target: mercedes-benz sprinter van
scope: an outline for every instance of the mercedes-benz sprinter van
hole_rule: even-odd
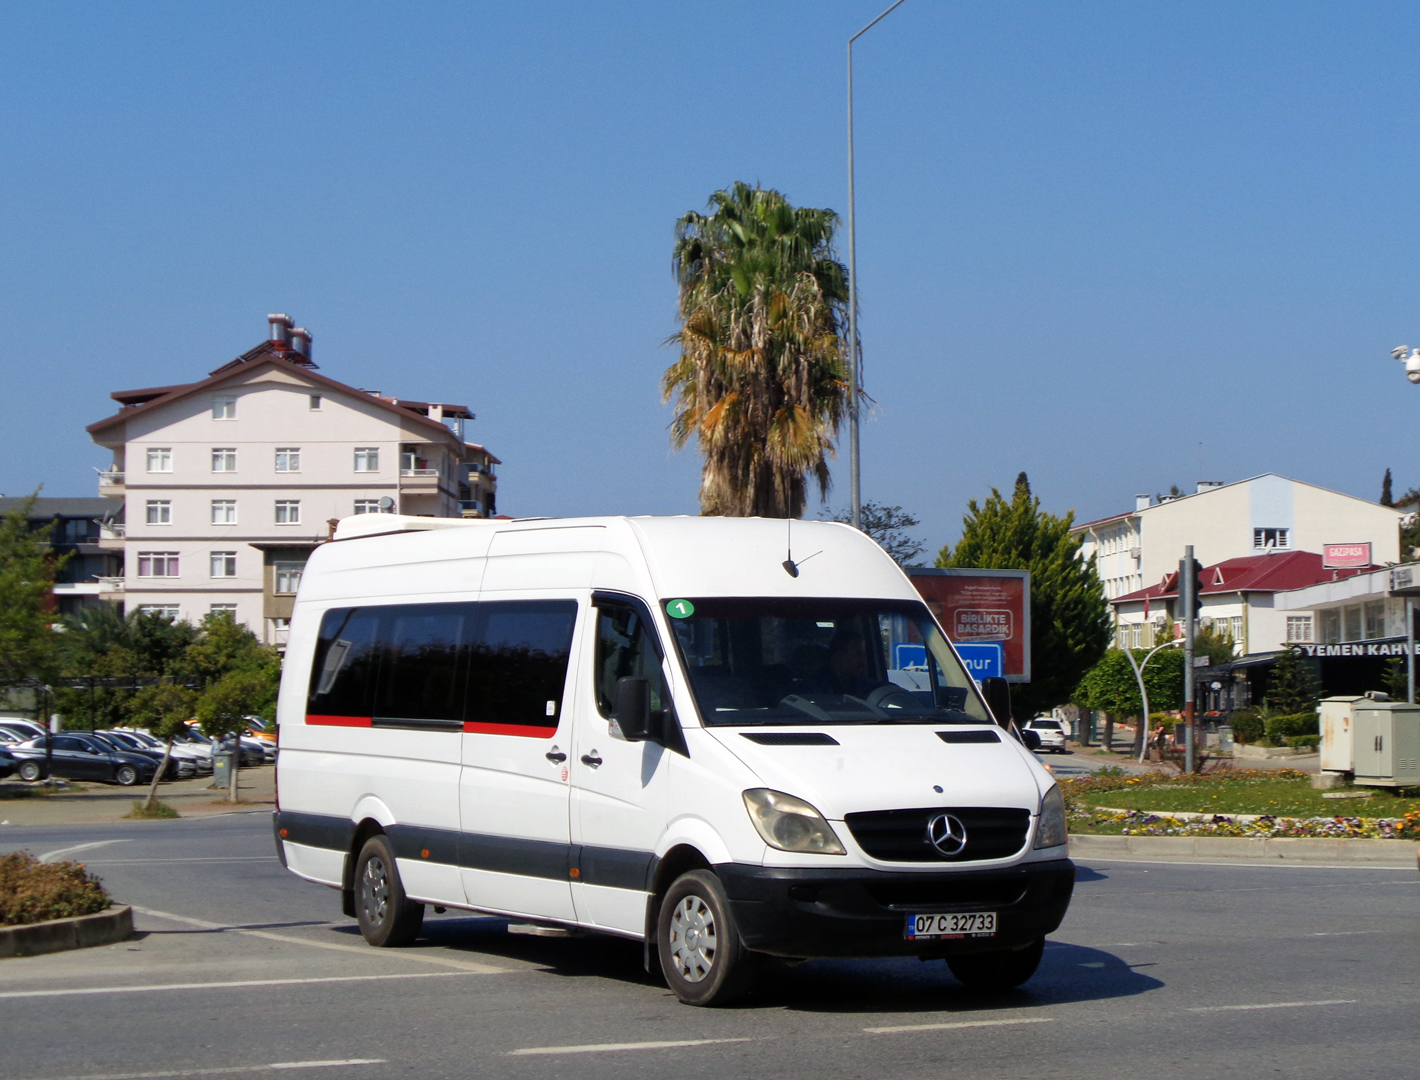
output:
[[[1074,883],[1060,789],[1002,716],[996,719],[908,578],[868,536],[839,523],[692,517],[482,521],[371,515],[346,519],[308,561],[295,603],[279,703],[277,850],[290,871],[338,890],[371,945],[403,945],[418,934],[426,904],[490,913],[541,926],[579,928],[638,939],[682,1002],[719,1004],[746,990],[764,957],[941,957],[967,986],[999,990],[1028,980],[1068,906]]]

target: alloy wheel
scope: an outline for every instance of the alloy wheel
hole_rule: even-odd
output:
[[[382,925],[388,913],[390,894],[388,871],[382,859],[378,855],[373,855],[366,861],[361,884],[361,897],[367,919],[374,926]]]

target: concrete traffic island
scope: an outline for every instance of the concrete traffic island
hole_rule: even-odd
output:
[[[0,958],[23,957],[112,944],[126,940],[133,935],[132,908],[126,905],[116,906],[95,914],[22,925],[0,927]]]
[[[1413,840],[1310,837],[1285,837],[1271,838],[1192,836],[1175,837],[1072,834],[1068,840],[1071,858],[1082,859],[1120,857],[1140,859],[1221,860],[1319,865],[1362,865],[1417,868],[1417,846]]]

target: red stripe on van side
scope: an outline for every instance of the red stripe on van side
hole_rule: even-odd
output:
[[[372,727],[372,717],[345,716],[307,714],[306,721],[307,725],[330,726]]]
[[[557,733],[557,726],[537,726],[501,724],[470,722],[464,722],[463,729],[465,733],[478,733],[543,738],[551,738]]]

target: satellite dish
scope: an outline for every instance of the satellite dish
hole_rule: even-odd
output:
[[[378,504],[382,512],[392,512],[395,506],[395,500],[389,496],[380,497]]]

